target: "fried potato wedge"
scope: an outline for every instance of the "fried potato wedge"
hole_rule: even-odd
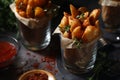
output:
[[[63,37],[68,38],[69,38],[70,40],[71,36],[70,32],[65,31],[63,34]]]
[[[70,28],[71,33],[77,26],[81,26],[81,24],[79,20],[79,19],[69,17],[69,23],[71,27]]]
[[[30,7],[35,7],[35,5],[34,0],[28,0],[28,5],[32,6]]]
[[[60,23],[59,26],[59,27],[63,28],[69,24],[68,19],[68,17],[67,16],[63,16],[63,18],[62,18]]]
[[[19,7],[19,4],[23,1],[21,0],[15,0],[16,7]]]
[[[78,26],[73,30],[72,35],[72,39],[77,38],[77,39],[81,39],[83,33],[83,29],[82,31],[81,26]]]
[[[79,13],[79,11],[71,4],[70,3],[70,8],[71,14],[73,18],[77,18],[76,17]]]
[[[83,21],[83,27],[85,28],[90,25],[91,25],[90,22],[89,17]]]
[[[26,12],[21,10],[19,10],[18,13],[20,16],[25,17],[26,17]]]
[[[28,1],[29,0],[23,0],[23,5],[24,3],[27,7]]]
[[[44,10],[40,7],[36,7],[34,11],[35,11],[34,16],[35,14],[35,18],[39,18],[45,15],[45,14]]]
[[[89,12],[84,12],[86,13],[82,13],[79,18],[80,21],[83,22],[84,22],[84,21],[88,16],[89,18]]]
[[[84,12],[88,11],[86,7],[82,7],[78,8],[78,10],[80,13],[84,13]]]
[[[96,20],[97,20],[100,14],[100,9],[94,9],[91,13],[89,17],[90,17],[91,24],[94,25]]]
[[[100,34],[100,30],[95,26],[90,26],[92,25],[88,26],[87,27],[84,32],[82,36],[82,38],[81,38],[84,43],[88,43],[96,39],[97,39],[97,36],[98,38]]]
[[[31,5],[27,5],[26,14],[27,18],[33,18],[34,16],[33,7]]]
[[[42,7],[47,4],[49,0],[34,0],[34,2],[35,4],[33,5],[37,6],[41,6]]]
[[[45,9],[50,7],[53,5],[50,6],[50,4],[52,4],[49,0],[15,0],[16,11],[17,11],[20,16],[27,18],[36,18],[34,19],[38,18],[37,19],[41,17],[41,16],[45,16],[45,13],[44,15],[45,11],[44,12]],[[48,6],[49,4],[49,7]]]

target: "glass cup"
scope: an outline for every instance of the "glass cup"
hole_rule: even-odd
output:
[[[120,14],[119,16],[120,12],[120,9],[119,11],[120,7],[120,0],[103,0],[99,3],[101,4],[102,12],[102,17],[104,24],[105,22],[105,27],[108,28],[113,28],[114,29],[119,27],[120,25]]]
[[[56,16],[57,11],[58,13],[59,7],[60,6],[55,5],[51,5],[53,6],[49,8],[51,9],[46,9],[44,10],[46,13],[44,16],[40,17],[40,19],[35,22],[33,21],[29,22],[29,24],[27,26],[21,22],[22,21],[18,20],[19,31],[21,39],[21,41],[26,48],[33,51],[36,51],[44,49],[50,44],[51,38],[51,23],[52,17]]]
[[[63,52],[62,57],[63,61],[63,65],[65,69],[72,73],[77,74],[83,74],[88,72],[93,69],[96,58],[97,50],[97,43],[96,42],[92,42],[88,44],[83,44],[79,47],[81,48],[69,48],[69,47],[64,49]]]
[[[119,42],[120,40],[120,14],[119,16],[120,12],[120,0],[101,0],[100,2],[102,13],[101,17],[102,17],[103,26],[102,24],[103,28],[104,36],[102,36],[111,42]]]
[[[41,23],[39,26],[41,27],[34,28],[30,28],[26,26],[22,23],[19,21],[18,20],[19,27],[19,31],[21,39],[22,42],[25,47],[29,49],[34,51],[39,50],[46,48],[49,44],[51,39],[51,30],[50,26],[51,28],[50,23],[51,21],[46,17],[45,19],[43,18],[42,17],[43,21],[41,20],[40,24]]]

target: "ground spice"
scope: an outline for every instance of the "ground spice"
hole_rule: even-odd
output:
[[[30,52],[25,53],[29,56],[31,56]]]
[[[50,71],[54,74],[55,74],[59,71],[57,69],[56,71],[55,64],[56,66],[56,61],[55,57],[47,56],[43,57],[41,59],[42,62],[40,63],[46,63],[44,67],[46,67],[44,68]]]
[[[38,68],[43,69],[49,71],[54,74],[55,74],[59,71],[56,69],[56,58],[53,56],[47,56],[39,55],[39,59],[38,56],[38,55],[33,54],[28,51],[26,54],[29,56],[27,57],[31,57],[29,58],[33,59],[33,62],[31,66],[32,67],[35,69],[40,69]],[[36,60],[36,61],[35,62],[35,60]]]
[[[54,67],[49,64],[47,64],[46,67],[48,70],[53,71],[53,69]]]
[[[34,68],[39,68],[39,63],[37,62],[36,61],[33,65]]]
[[[48,80],[48,75],[44,73],[33,73],[35,74],[31,74],[28,76],[27,77],[25,80]]]

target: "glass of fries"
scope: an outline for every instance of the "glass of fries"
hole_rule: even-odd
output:
[[[21,41],[26,48],[31,50],[34,51],[45,49],[50,44],[51,38],[51,20],[53,16],[55,16],[59,8],[59,6],[52,4],[53,3],[49,0],[15,0],[15,3],[13,3],[13,7],[12,8],[18,21],[19,31],[21,39]]]
[[[77,9],[72,5],[70,3],[70,8],[71,14],[64,12],[64,15],[59,25],[59,28],[61,32],[61,43],[63,51],[62,57],[64,66],[65,68],[66,69],[71,72],[77,74],[82,74],[90,71],[94,66],[95,60],[96,60],[97,48],[97,41],[101,35],[101,31],[100,29],[99,22],[98,18],[100,14],[100,9],[95,9],[91,11],[93,12],[89,12],[86,7],[81,7]]]

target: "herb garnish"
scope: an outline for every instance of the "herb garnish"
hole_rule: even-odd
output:
[[[70,31],[70,25],[66,25],[68,26],[65,26],[64,30],[68,32]]]
[[[64,33],[65,31],[69,32],[70,30],[70,25],[68,25],[64,27],[60,27],[59,25],[60,31]]]
[[[84,18],[84,13],[81,14],[76,16],[77,19],[82,18]]]
[[[80,49],[81,47],[82,42],[83,44],[82,40],[78,40],[76,37],[74,40],[74,45],[78,48]]]

